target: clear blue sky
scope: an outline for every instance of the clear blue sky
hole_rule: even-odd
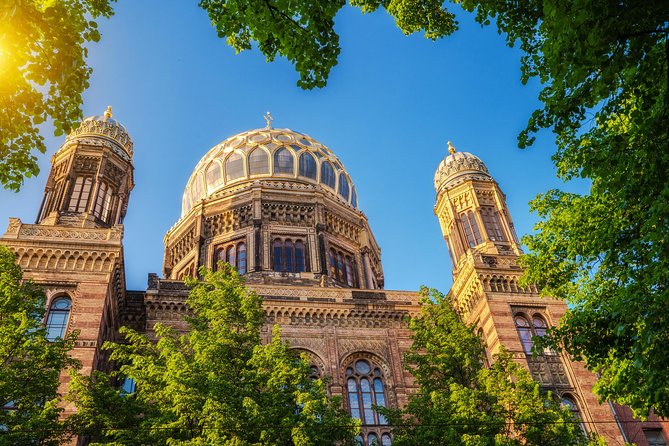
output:
[[[102,41],[90,47],[89,62],[95,72],[84,98],[84,116],[99,114],[111,103],[115,118],[125,125],[134,141],[135,185],[125,223],[126,281],[130,289],[146,289],[147,272],[161,273],[164,234],[179,218],[183,188],[195,164],[213,145],[241,131],[264,126],[263,114],[269,110],[275,118],[273,126],[304,132],[332,149],[341,159],[356,185],[360,204],[381,247],[387,289],[416,290],[422,283],[448,292],[452,282],[451,265],[434,212],[433,172],[447,152],[447,140],[452,140],[457,149],[479,155],[504,190],[519,236],[530,231],[536,218],[529,214],[527,202],[536,194],[559,185],[550,158],[554,150],[550,132],[541,134],[534,149],[518,150],[516,137],[537,105],[538,84],[520,85],[519,50],[507,48],[494,27],[480,28],[467,13],[458,14],[462,30],[435,43],[417,35],[404,37],[385,12],[363,15],[357,8],[345,7],[336,18],[336,29],[341,37],[342,53],[325,89],[304,92],[295,85],[298,77],[291,64],[282,59],[267,64],[259,51],[249,51],[236,55],[216,33],[196,1],[170,0],[122,0],[115,4],[116,16],[101,22]],[[0,232],[4,233],[10,215],[32,224],[36,215],[50,167],[49,161],[64,139],[52,137],[47,129],[49,152],[40,158],[41,175],[27,180],[19,194],[0,190]]]

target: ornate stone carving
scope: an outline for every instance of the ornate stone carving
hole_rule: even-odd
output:
[[[100,161],[100,157],[77,155],[74,160],[73,168],[77,172],[90,173],[95,173],[97,170]]]
[[[288,203],[264,202],[262,205],[262,217],[263,221],[270,221],[274,222],[300,226],[311,226],[315,224],[314,209],[313,205],[296,204]]]

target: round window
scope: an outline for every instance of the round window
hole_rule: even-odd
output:
[[[358,360],[355,365],[356,371],[360,374],[367,374],[370,372],[371,368],[368,362],[364,360]]]

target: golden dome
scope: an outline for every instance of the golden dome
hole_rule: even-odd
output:
[[[211,197],[230,186],[267,178],[317,184],[325,191],[338,200],[357,209],[357,195],[351,179],[339,159],[324,145],[305,134],[288,129],[271,128],[268,122],[268,127],[246,131],[233,136],[216,145],[203,156],[196,166],[189,179],[183,195],[182,208],[182,216],[186,215],[198,201]]]
[[[449,150],[450,154],[441,161],[435,173],[434,182],[434,186],[437,192],[444,188],[449,188],[463,182],[463,181],[473,179],[483,181],[493,181],[492,177],[489,175],[488,170],[484,163],[477,157],[471,153],[456,151],[449,141]]]
[[[102,116],[91,116],[84,119],[80,125],[67,136],[66,141],[70,141],[81,138],[90,137],[99,137],[116,143],[129,157],[133,157],[133,143],[125,127],[112,117],[112,112],[111,107],[109,105]]]

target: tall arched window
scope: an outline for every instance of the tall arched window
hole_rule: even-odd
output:
[[[220,165],[215,161],[207,168],[205,176],[206,178],[206,182],[208,186],[212,186],[220,182],[222,177]]]
[[[346,273],[344,267],[344,258],[342,253],[337,251],[336,255],[337,269],[337,279],[343,282],[345,282],[346,278]]]
[[[300,155],[299,162],[299,175],[305,177],[316,180],[317,176],[317,167],[316,162],[313,156],[307,152],[305,152]]]
[[[269,157],[267,153],[262,149],[258,147],[251,152],[248,157],[249,173],[250,175],[269,174]]]
[[[287,174],[294,175],[294,159],[292,154],[289,150],[285,148],[281,148],[274,153],[274,174]]]
[[[68,208],[68,211],[75,212],[85,212],[88,206],[93,181],[91,177],[83,177],[81,176],[76,178],[72,191]]]
[[[321,165],[321,183],[326,185],[334,190],[335,184],[336,179],[334,170],[330,162],[324,161]]]
[[[243,160],[242,156],[238,153],[232,153],[227,159],[225,163],[225,169],[226,181],[231,181],[240,178],[244,176],[244,167]]]
[[[351,198],[350,202],[353,207],[357,208],[358,203],[357,202],[357,196],[355,188],[352,188],[351,194]]]
[[[386,425],[387,421],[384,416],[375,411],[373,406],[386,407],[386,400],[382,372],[380,368],[372,365],[367,359],[360,359],[346,369],[349,408],[351,417],[361,420],[363,425]]]
[[[247,270],[247,255],[246,246],[244,242],[237,244],[237,270],[239,274],[246,274]]]
[[[532,331],[529,323],[527,319],[523,316],[518,315],[514,318],[517,331],[518,332],[523,349],[526,354],[531,354],[533,345],[532,340]]]
[[[329,251],[329,255],[330,275],[331,277],[336,279],[337,273],[335,254],[335,252],[333,248],[332,247]]]
[[[461,215],[461,220],[465,234],[469,247],[473,247],[483,242],[482,241],[480,231],[473,212],[471,211]]]
[[[68,324],[71,307],[71,301],[69,297],[60,297],[53,300],[49,309],[46,321],[46,338],[50,341],[54,341],[59,338],[63,338]]]

